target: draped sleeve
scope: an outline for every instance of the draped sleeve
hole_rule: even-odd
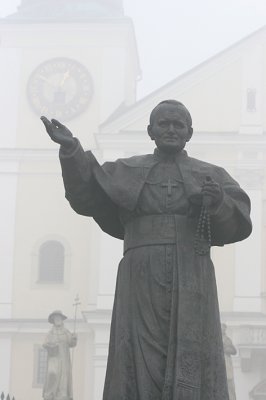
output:
[[[249,236],[252,230],[252,225],[250,217],[250,208],[251,210],[250,200],[247,194],[233,178],[229,174],[224,168],[189,157],[180,165],[182,171],[183,179],[185,183],[186,192],[191,204],[191,212],[192,218],[198,219],[200,212],[202,197],[202,186],[207,176],[211,177],[213,180],[219,184],[222,191],[222,199],[219,204],[209,208],[210,213],[211,231],[211,246],[222,246],[226,244],[237,242],[243,240]]]
[[[84,151],[78,140],[75,139],[76,143],[70,151],[66,151],[60,147],[59,155],[65,191],[65,196],[74,211],[81,215],[93,217],[102,230],[112,236],[121,239],[124,237],[124,230],[119,218],[119,211],[118,207],[108,196],[98,183],[93,173],[94,165],[100,166],[91,151]]]
[[[220,246],[226,244],[237,242],[243,240],[249,236],[252,230],[252,224],[250,218],[250,208],[251,210],[250,200],[248,196],[245,192],[239,185],[224,169],[219,167],[217,168],[215,173],[217,181],[221,184],[223,195],[222,201],[216,209],[211,210],[211,221],[212,245],[216,245]]]

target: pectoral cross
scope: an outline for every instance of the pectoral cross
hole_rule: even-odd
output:
[[[163,183],[162,182],[161,187],[166,187],[167,189],[167,196],[171,197],[172,193],[172,188],[179,186],[175,183],[172,183],[170,177],[167,182],[168,183]]]

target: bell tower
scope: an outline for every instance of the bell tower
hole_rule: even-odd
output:
[[[135,101],[136,83],[140,73],[133,26],[131,21],[124,13],[122,0],[39,0],[22,0],[16,13],[0,21],[1,56],[0,83],[5,90],[7,98],[1,99],[0,108],[8,115],[12,114],[12,134],[6,142],[11,144],[11,136],[17,146],[44,147],[47,139],[30,133],[39,130],[39,116],[43,114],[67,122],[70,127],[80,134],[84,144],[90,146],[94,146],[93,137],[87,132],[97,132],[99,124],[103,122],[121,105],[132,105]]]
[[[65,123],[75,136],[79,137],[85,148],[95,148],[94,136],[100,125],[116,112],[135,103],[137,81],[140,73],[133,23],[124,13],[123,0],[22,0],[17,12],[0,20],[0,103],[1,123],[0,146],[0,182],[3,192],[0,214],[1,221],[0,238],[0,279],[1,283],[0,304],[0,317],[12,324],[12,332],[23,333],[23,335],[12,335],[8,325],[4,336],[0,338],[0,353],[5,355],[0,368],[0,388],[13,396],[33,400],[41,395],[41,386],[35,371],[42,370],[38,353],[48,328],[47,317],[53,309],[61,309],[70,319],[73,314],[73,300],[78,292],[85,310],[89,304],[96,304],[98,263],[97,236],[93,222],[75,215],[65,200],[58,157],[58,146],[49,140],[40,121],[40,116],[54,117]],[[81,334],[73,371],[75,397],[81,400],[92,398],[93,380],[90,373],[93,357],[90,335]],[[60,252],[60,274],[54,275],[54,267],[45,256],[45,250],[50,248]],[[18,360],[23,360],[23,381]],[[45,268],[44,275],[39,274],[41,265]]]

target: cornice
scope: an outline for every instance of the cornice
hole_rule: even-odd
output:
[[[50,149],[18,148],[0,148],[0,162],[3,161],[23,161],[31,159],[38,161],[49,160],[58,158],[58,149]]]
[[[111,317],[112,311],[110,310],[103,310],[105,309],[100,310],[94,309],[96,310],[84,311],[82,313],[83,317],[89,326],[93,328],[98,327],[103,327],[101,328],[109,327],[111,322]]]
[[[228,312],[221,312],[221,318],[222,322],[226,322],[227,323],[231,325],[229,326],[243,326],[252,325],[252,326],[256,325],[260,326],[262,323],[265,327],[266,325],[266,314],[258,312],[232,312],[226,311]]]
[[[43,334],[47,333],[51,326],[47,321],[47,319],[19,318],[13,318],[9,319],[0,319],[0,335],[11,334]],[[77,333],[87,333],[91,331],[88,326],[82,319],[76,321],[76,329]],[[73,330],[74,320],[69,318],[65,323],[65,327],[71,331]]]
[[[217,131],[217,132],[195,131],[191,140],[190,145],[210,145],[214,144],[221,145],[241,145],[246,146],[259,147],[264,146],[266,149],[266,131],[261,135],[244,134],[240,134],[236,131],[228,132]],[[122,143],[132,143],[132,142],[141,144],[145,143],[149,143],[148,135],[146,131],[134,131],[122,130],[118,133],[114,133],[110,131],[103,133],[97,133],[95,136],[97,143],[100,148],[105,146],[109,147],[111,145]]]

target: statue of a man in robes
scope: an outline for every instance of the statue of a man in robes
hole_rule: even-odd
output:
[[[248,197],[238,184],[223,168],[189,157],[184,149],[187,142],[191,139],[193,131],[190,113],[183,104],[174,100],[167,100],[158,104],[151,113],[148,134],[157,146],[153,154],[129,157],[100,165],[90,151],[84,151],[80,143],[60,121],[41,118],[51,139],[61,145],[59,154],[67,199],[74,210],[79,214],[93,217],[104,232],[124,241],[124,255],[119,265],[112,317],[108,360],[103,399],[108,400],[229,400],[214,270],[209,251],[209,246],[220,246],[245,239],[251,233],[250,202]]]
[[[227,328],[226,324],[223,323],[221,326],[222,330],[222,334],[224,350],[226,369],[228,386],[229,396],[229,400],[236,400],[235,386],[234,379],[234,373],[233,369],[232,356],[237,354],[237,351],[232,341],[229,337],[226,332]]]
[[[47,365],[46,376],[43,391],[43,400],[73,400],[72,389],[72,371],[70,355],[70,348],[76,346],[77,342],[77,336],[64,327],[63,321],[67,318],[60,310],[56,310],[49,315],[48,320],[53,326],[47,335],[43,346],[47,351]]]

